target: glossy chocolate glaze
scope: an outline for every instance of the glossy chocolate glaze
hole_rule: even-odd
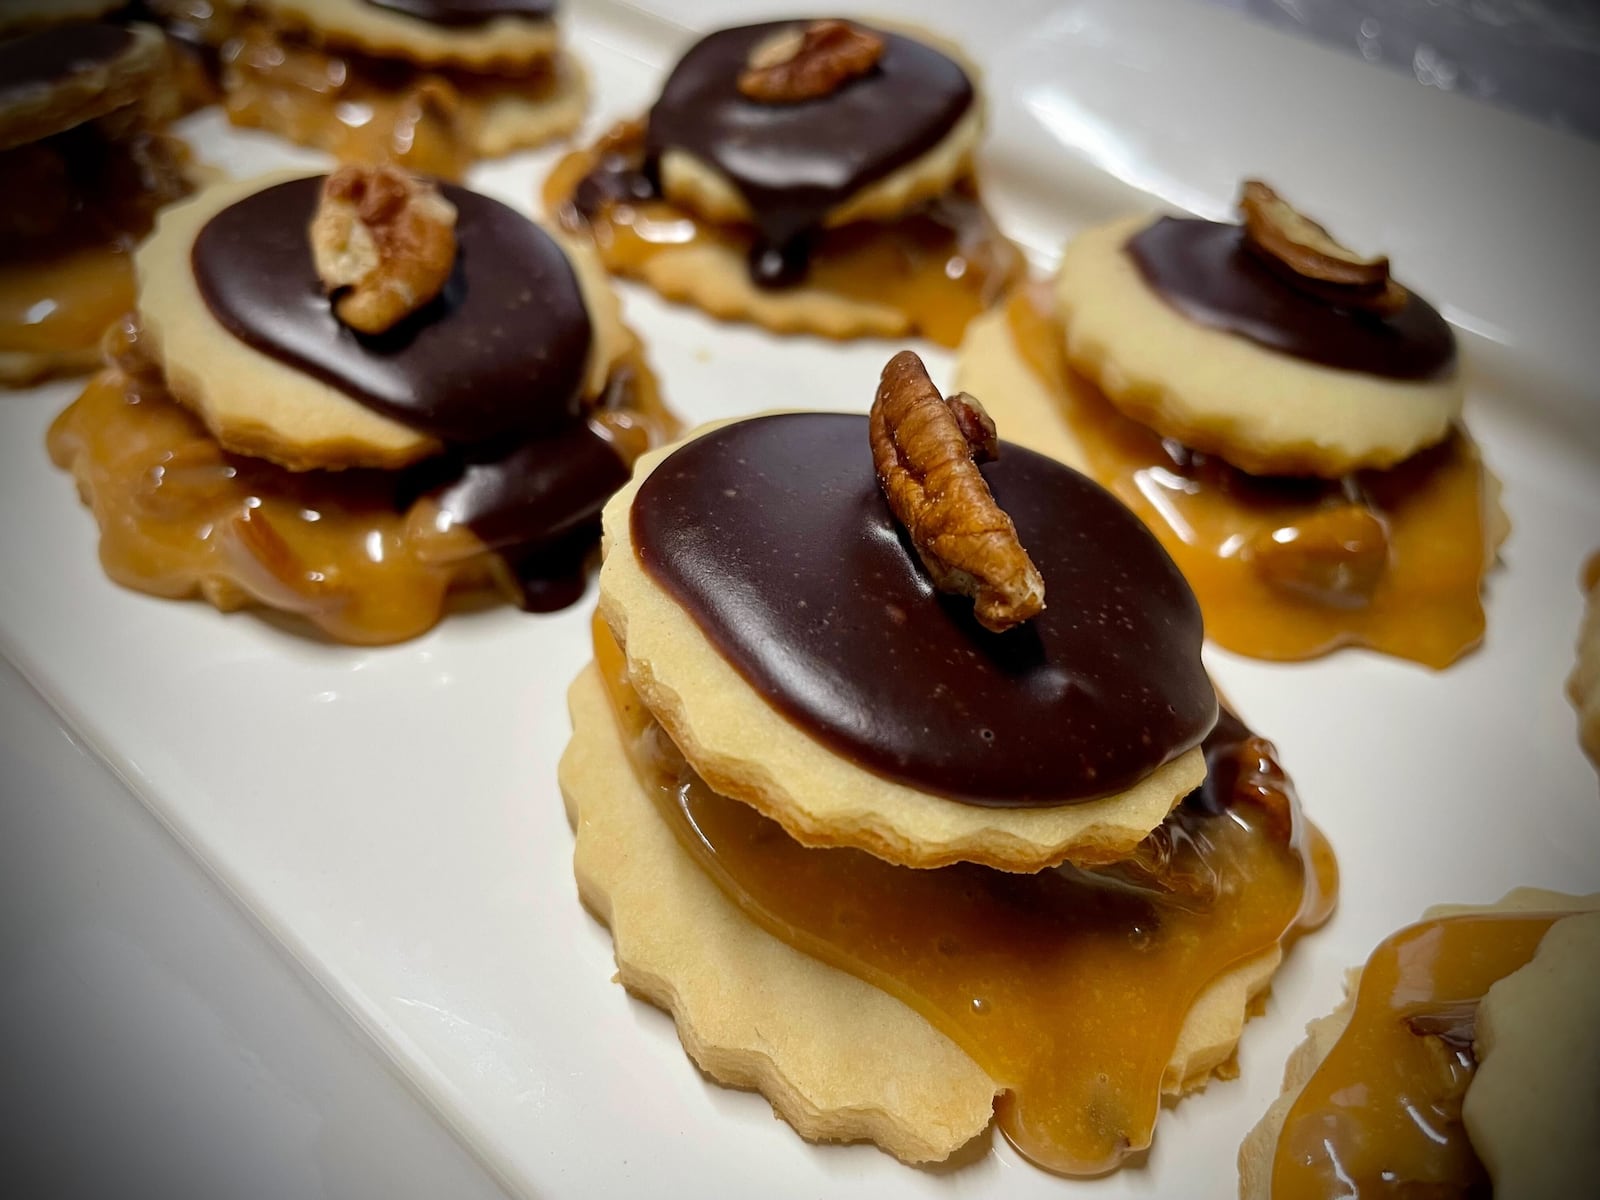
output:
[[[133,43],[133,34],[125,28],[108,24],[72,23],[0,42],[0,113],[19,103],[35,103],[43,91],[73,76],[113,61]]]
[[[315,272],[307,231],[320,194],[321,177],[288,181],[252,194],[213,217],[196,237],[191,259],[199,291],[215,317],[229,332],[254,348],[335,387],[377,411],[448,442],[476,444],[508,436],[532,437],[562,429],[577,419],[592,330],[579,286],[562,249],[536,224],[496,200],[445,183],[440,189],[458,210],[455,274],[437,299],[380,337],[361,336],[339,322]]]
[[[649,116],[646,157],[654,165],[667,150],[684,150],[726,177],[747,201],[759,236],[750,261],[753,279],[772,287],[795,282],[804,275],[806,236],[821,227],[825,215],[860,190],[934,147],[970,108],[975,93],[961,66],[936,50],[909,37],[879,30],[886,46],[876,67],[822,98],[791,104],[763,104],[741,94],[736,82],[753,47],[794,22],[774,22],[717,31],[693,46],[673,70]]]
[[[1194,597],[1155,538],[1114,498],[1080,474],[1025,449],[1006,444],[998,461],[981,468],[1047,583],[1043,615],[1001,636],[981,629],[968,599],[936,593],[888,509],[874,473],[864,416],[789,413],[732,424],[691,442],[662,462],[640,488],[630,516],[638,559],[754,688],[808,733],[870,771],[923,790],[985,807],[1023,807],[1086,801],[1125,789],[1200,741],[1216,721],[1217,701],[1200,659],[1201,617]]]
[[[496,18],[504,16],[533,20],[548,20],[554,16],[558,6],[557,0],[364,0],[370,6],[421,20],[434,25],[455,28],[469,28],[484,25]]]
[[[1164,217],[1128,240],[1127,252],[1147,283],[1174,308],[1199,323],[1247,338],[1269,349],[1321,365],[1399,380],[1420,381],[1444,376],[1455,368],[1456,350],[1453,332],[1438,312],[1413,292],[1402,309],[1389,315],[1338,305],[1288,284],[1245,245],[1243,226],[1195,219]]]

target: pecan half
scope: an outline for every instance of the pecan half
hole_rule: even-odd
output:
[[[1388,568],[1389,542],[1384,522],[1365,504],[1351,502],[1313,512],[1290,526],[1265,531],[1252,539],[1245,553],[1258,575],[1271,586],[1285,593],[1332,607],[1352,609],[1366,606]]]
[[[815,21],[804,27],[792,26],[755,45],[737,82],[738,90],[748,98],[771,104],[794,103],[830,95],[849,80],[864,75],[874,67],[884,51],[884,40],[880,35],[846,20],[829,19]]]
[[[328,293],[335,294],[334,311],[343,323],[363,333],[378,335],[435,299],[450,277],[456,254],[456,209],[433,185],[392,166],[346,166],[327,178],[309,231],[316,271]]]
[[[973,597],[976,619],[986,628],[999,633],[1038,615],[1044,607],[1044,582],[1019,540],[1012,519],[997,504],[977,463],[994,457],[998,450],[994,424],[977,401],[963,393],[946,400],[932,383],[919,356],[903,350],[885,366],[869,418],[869,436],[878,479],[894,515],[910,534],[913,546],[939,591]]]
[[[1319,224],[1304,216],[1262,181],[1247,180],[1239,202],[1247,244],[1292,281],[1304,281],[1317,296],[1347,305],[1382,312],[1393,312],[1406,303],[1407,291],[1391,279],[1388,259],[1383,256],[1364,256],[1342,245]]]

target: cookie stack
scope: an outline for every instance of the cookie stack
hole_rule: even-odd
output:
[[[621,982],[672,1012],[689,1054],[719,1081],[759,1089],[804,1137],[871,1140],[907,1161],[942,1160],[986,1127],[999,1102],[999,1127],[1028,1157],[1058,1172],[1095,1175],[1148,1144],[1163,1097],[1191,1090],[1228,1064],[1252,998],[1267,988],[1287,937],[1327,915],[1334,885],[1331,854],[1302,817],[1270,746],[1224,712],[1200,662],[1200,610],[1168,555],[1126,508],[1075,470],[999,440],[981,405],[968,396],[942,397],[909,352],[887,366],[870,415],[778,414],[708,428],[641,460],[634,480],[608,504],[595,661],[570,690],[574,732],[560,775],[578,837],[576,871],[583,899],[612,927]]]

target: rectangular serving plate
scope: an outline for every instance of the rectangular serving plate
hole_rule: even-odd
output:
[[[587,658],[589,602],[547,618],[500,609],[454,616],[416,642],[379,650],[323,645],[264,618],[151,599],[113,586],[95,564],[93,522],[41,449],[47,422],[76,392],[69,382],[0,398],[0,648],[129,788],[351,1015],[456,1134],[514,1194],[865,1196],[1008,1195],[1233,1195],[1237,1144],[1278,1090],[1283,1062],[1306,1021],[1337,1003],[1343,970],[1432,902],[1491,900],[1517,884],[1600,891],[1600,804],[1561,689],[1579,616],[1577,564],[1600,539],[1600,395],[1592,293],[1600,268],[1585,199],[1598,193],[1600,149],[1492,109],[1445,96],[1197,4],[1084,0],[980,6],[925,0],[873,8],[954,35],[986,69],[992,129],[983,168],[993,206],[1043,270],[1075,229],[1121,212],[1161,205],[1223,216],[1242,174],[1264,174],[1334,227],[1384,247],[1461,328],[1471,377],[1469,419],[1505,489],[1515,531],[1488,589],[1490,634],[1484,649],[1441,675],[1357,652],[1285,667],[1209,652],[1218,680],[1249,720],[1278,742],[1307,807],[1340,852],[1344,899],[1334,922],[1296,947],[1240,1047],[1241,1074],[1165,1112],[1148,1160],[1091,1185],[1049,1177],[988,1136],[943,1170],[910,1170],[868,1146],[809,1146],[772,1117],[764,1099],[707,1082],[680,1050],[670,1020],[615,986],[609,936],[577,903],[554,767],[568,732],[563,690]],[[625,286],[625,302],[677,409],[693,422],[780,407],[864,409],[891,344],[782,339],[713,322]],[[644,108],[691,30],[793,11],[780,4],[658,0],[642,5],[569,4],[570,42],[589,67],[597,101],[589,130]],[[324,159],[229,127],[212,111],[185,124],[200,154],[237,175]],[[557,153],[549,150],[479,167],[471,182],[524,210]],[[950,355],[928,351],[936,375],[948,374]]]

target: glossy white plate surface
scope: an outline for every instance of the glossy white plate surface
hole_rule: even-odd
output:
[[[1600,802],[1562,691],[1578,617],[1577,564],[1600,539],[1600,354],[1594,341],[1597,242],[1588,227],[1600,185],[1600,149],[1510,115],[1434,92],[1198,5],[1108,0],[975,5],[929,1],[872,5],[955,33],[988,70],[993,129],[986,165],[994,205],[1043,267],[1075,228],[1128,208],[1164,203],[1221,216],[1242,173],[1261,173],[1360,244],[1381,245],[1462,326],[1474,382],[1468,418],[1503,480],[1515,531],[1489,589],[1490,633],[1485,649],[1442,675],[1359,653],[1283,668],[1212,653],[1216,676],[1250,722],[1277,741],[1310,813],[1331,836],[1344,868],[1343,906],[1331,925],[1296,948],[1240,1048],[1241,1076],[1165,1112],[1148,1163],[1088,1186],[1038,1173],[1001,1142],[952,1171],[912,1171],[870,1148],[805,1145],[757,1097],[709,1085],[682,1054],[669,1020],[613,985],[610,938],[576,903],[554,766],[567,734],[563,689],[587,657],[588,604],[545,619],[503,610],[453,617],[424,639],[379,651],[322,645],[255,618],[144,597],[110,585],[95,563],[93,522],[41,450],[47,421],[74,393],[70,383],[0,399],[0,646],[156,815],[341,1004],[460,1136],[513,1191],[542,1195],[991,1195],[1232,1195],[1237,1143],[1277,1090],[1283,1061],[1306,1020],[1336,1003],[1342,970],[1433,901],[1492,899],[1516,884],[1600,890]],[[629,287],[625,299],[676,408],[693,421],[778,406],[865,407],[888,344],[781,340],[715,323]],[[688,32],[788,5],[650,0],[654,16],[616,4],[570,5],[573,45],[591,67],[599,103],[592,127],[643,107]],[[201,153],[238,173],[318,159],[227,128],[213,112],[187,126]],[[484,166],[472,182],[525,208],[553,153]]]

